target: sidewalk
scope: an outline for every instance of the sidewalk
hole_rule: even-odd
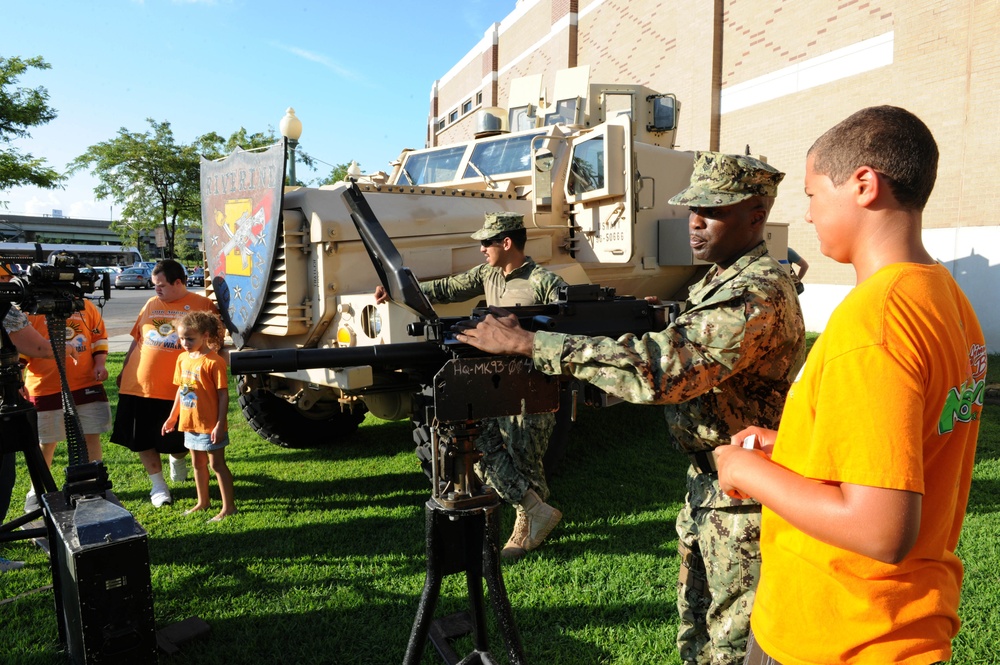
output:
[[[132,337],[127,334],[110,337],[109,340],[109,352],[127,352],[132,341]]]

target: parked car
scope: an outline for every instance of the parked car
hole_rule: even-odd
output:
[[[152,269],[144,267],[131,267],[124,270],[115,277],[115,288],[120,289],[132,287],[137,289],[141,288],[146,289],[152,288]]]
[[[94,275],[94,288],[97,292],[102,289],[102,285],[105,274],[102,270],[98,268],[86,267],[79,269],[79,272],[84,279],[89,281],[91,275]]]
[[[205,278],[204,269],[201,267],[195,267],[190,270],[187,275],[187,287],[196,286],[205,287]]]

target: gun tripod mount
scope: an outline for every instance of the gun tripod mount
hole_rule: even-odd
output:
[[[444,661],[449,664],[490,665],[496,662],[489,653],[483,586],[484,579],[489,592],[489,600],[508,652],[509,662],[516,665],[527,663],[501,573],[499,554],[499,518],[501,502],[496,491],[480,482],[473,467],[481,455],[473,444],[480,431],[477,422],[438,424],[432,428],[433,494],[425,505],[427,571],[423,590],[404,659],[404,665],[415,665],[420,662],[428,637]],[[470,603],[469,622],[460,621],[458,630],[449,630],[444,626],[456,623],[454,617],[434,620],[434,612],[443,578],[461,572],[465,572]],[[449,637],[468,632],[471,626],[474,651],[461,661],[448,641]]]
[[[432,497],[425,503],[427,567],[425,582],[403,664],[415,665],[420,661],[428,636],[447,665],[491,665],[496,662],[489,652],[483,589],[485,579],[491,605],[512,665],[527,663],[500,569],[499,509],[501,502],[495,490],[483,484],[473,468],[481,455],[475,448],[480,419],[553,411],[558,408],[558,382],[532,369],[530,359],[505,357],[468,357],[450,359],[437,373],[432,383],[433,405],[427,408],[426,421],[431,423]],[[442,627],[447,618],[435,621],[433,615],[443,577],[465,571],[469,597],[474,651],[460,661],[446,639],[450,636]]]

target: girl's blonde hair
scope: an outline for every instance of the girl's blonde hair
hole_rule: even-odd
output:
[[[208,336],[208,346],[214,350],[221,349],[225,336],[225,328],[221,320],[211,312],[205,311],[190,311],[174,322],[177,329],[183,327]]]

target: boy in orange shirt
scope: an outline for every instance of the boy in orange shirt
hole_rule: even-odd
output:
[[[946,268],[938,264],[921,244],[922,212],[936,179],[938,148],[928,128],[912,113],[886,105],[860,110],[821,136],[807,154],[805,189],[810,201],[806,221],[815,225],[823,254],[855,267],[858,285],[836,309],[809,356],[799,380],[790,389],[778,432],[749,427],[732,438],[735,445],[715,448],[721,488],[735,496],[752,496],[764,505],[761,535],[762,571],[752,616],[747,664],[890,663],[925,665],[948,660],[959,626],[958,609],[963,567],[955,553],[968,499],[985,384],[986,354],[984,334],[968,301]],[[749,434],[757,434],[764,452],[739,445]]]

